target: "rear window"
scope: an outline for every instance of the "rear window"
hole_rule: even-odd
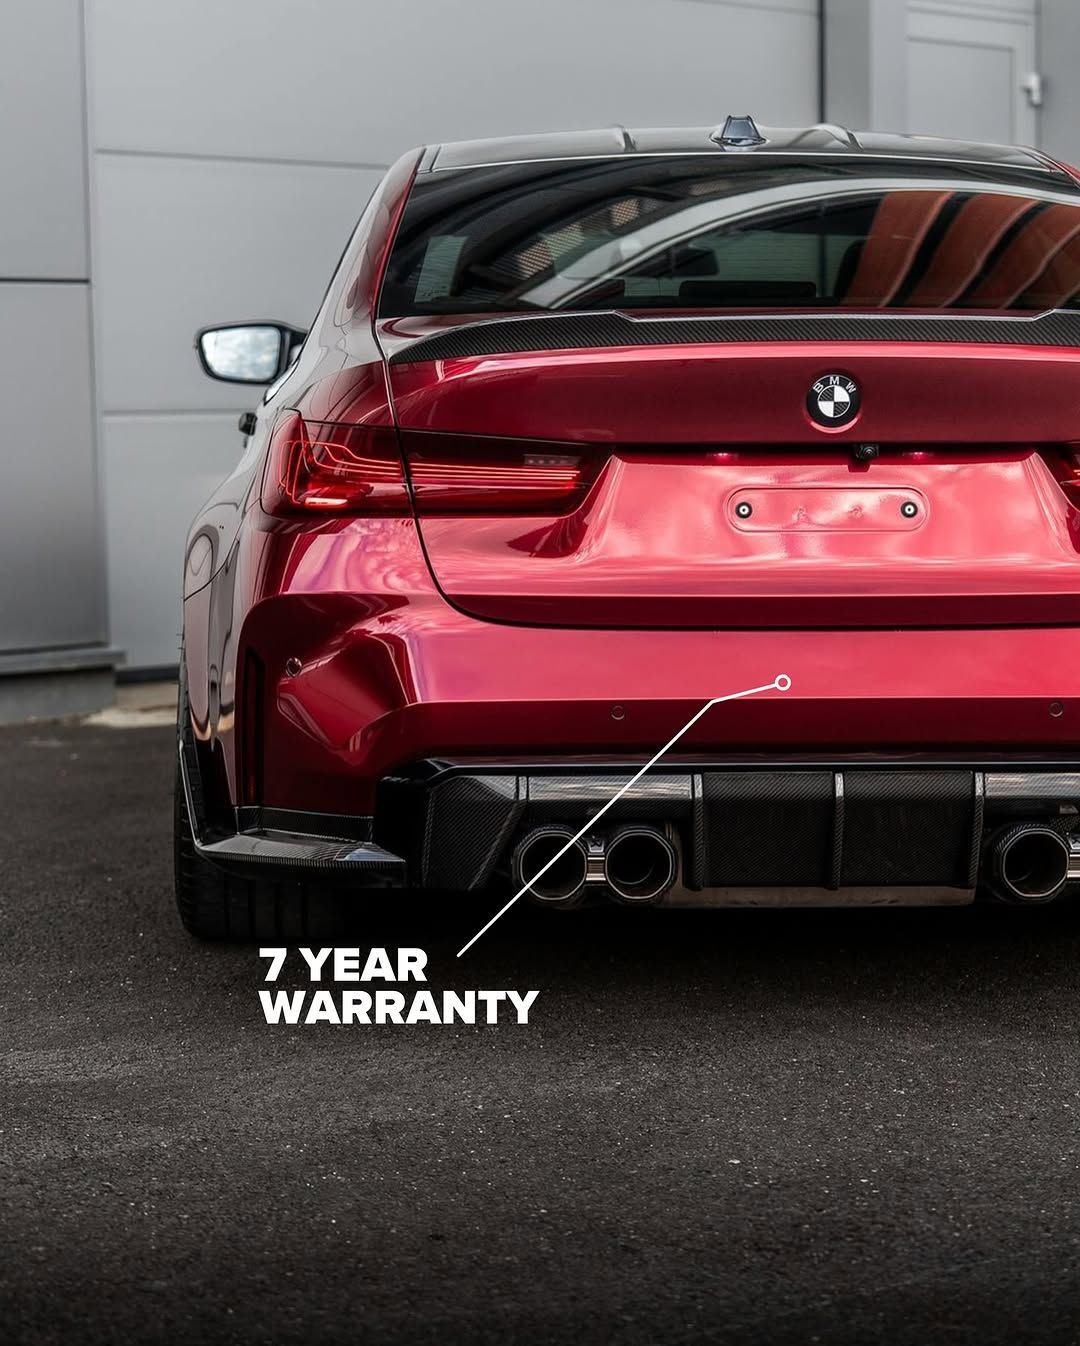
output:
[[[389,260],[379,307],[381,317],[525,311],[624,310],[919,310],[1026,311],[1080,307],[1080,195],[994,182],[988,170],[866,162],[843,164],[803,162],[636,156],[612,159],[504,165],[423,175],[414,184]]]

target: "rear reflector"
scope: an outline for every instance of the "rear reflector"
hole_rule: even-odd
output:
[[[269,514],[402,514],[410,511],[410,488],[418,514],[565,514],[582,502],[607,458],[607,453],[583,445],[423,432],[404,432],[405,463],[394,427],[307,422],[291,410],[281,415],[272,433],[262,494],[262,506]]]

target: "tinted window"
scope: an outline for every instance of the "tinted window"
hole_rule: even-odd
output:
[[[506,165],[423,175],[408,202],[388,266],[380,306],[381,316],[526,310],[951,309],[994,311],[1080,307],[1080,196],[993,184],[981,171],[863,161],[853,165],[698,158],[640,158]]]

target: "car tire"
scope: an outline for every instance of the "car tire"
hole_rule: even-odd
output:
[[[342,906],[336,895],[299,883],[247,879],[233,875],[201,857],[196,851],[177,754],[174,797],[174,876],[176,905],[182,925],[192,935],[202,940],[284,944],[335,935],[341,923]],[[182,654],[178,695],[178,744],[190,735],[190,719]]]

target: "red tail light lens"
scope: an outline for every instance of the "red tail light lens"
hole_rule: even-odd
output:
[[[272,434],[262,495],[263,508],[270,514],[317,513],[403,514],[410,511],[410,503],[395,429],[391,427],[359,425],[305,423],[298,413],[288,412],[279,419]]]
[[[267,513],[403,514],[411,509],[409,490],[419,514],[567,514],[582,501],[603,467],[607,454],[584,445],[406,431],[402,437],[408,481],[396,430],[389,427],[332,423],[308,424],[295,411],[283,414],[272,434],[261,500]]]
[[[587,494],[607,456],[587,446],[565,443],[414,432],[404,432],[402,439],[418,513],[562,514],[574,509]]]

